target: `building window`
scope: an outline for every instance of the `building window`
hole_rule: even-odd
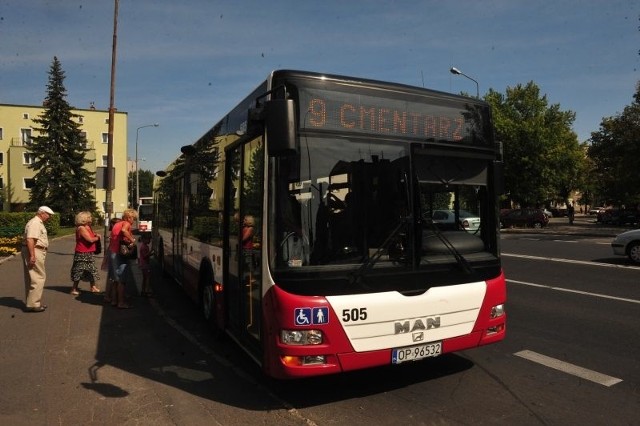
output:
[[[0,140],[3,140],[3,128],[0,127]]]
[[[27,190],[29,190],[33,188],[34,184],[34,179],[32,178],[23,178],[23,188]]]
[[[0,165],[3,165],[4,163],[4,153],[2,152],[0,152]]]
[[[102,165],[103,167],[107,167],[108,165],[108,155],[103,155],[102,158]]]
[[[80,134],[82,140],[82,144],[83,148],[87,149],[88,148],[88,144],[87,133],[84,131],[80,132]]]
[[[27,145],[31,143],[32,137],[32,129],[28,128],[24,128],[22,129],[21,130],[21,140],[23,145]]]
[[[107,144],[108,142],[108,133],[102,133],[102,143]]]
[[[27,165],[32,164],[35,162],[35,154],[29,152],[25,152],[24,154],[23,152],[23,164]]]
[[[29,114],[27,113],[23,113],[23,119],[29,119]]]
[[[4,188],[3,179],[3,177],[0,177],[0,189]]]
[[[83,120],[83,116],[78,116],[78,121],[79,123],[83,123],[84,122]]]
[[[105,124],[109,124],[109,119],[107,118],[105,118]]]

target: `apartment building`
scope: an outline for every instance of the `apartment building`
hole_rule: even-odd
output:
[[[29,193],[35,172],[27,166],[33,162],[33,155],[28,149],[31,138],[38,135],[36,130],[39,126],[34,121],[44,113],[44,107],[38,106],[0,104],[0,211],[23,211],[30,198]],[[97,210],[104,213],[106,193],[105,187],[108,147],[108,110],[96,110],[93,106],[88,109],[72,109],[73,113],[79,115],[76,119],[86,137],[88,149],[87,158],[94,161],[85,165],[91,172],[95,172],[96,180],[95,196]],[[126,112],[115,112],[113,147],[114,188],[111,193],[114,213],[121,212],[128,207],[127,156],[127,124],[128,116]]]

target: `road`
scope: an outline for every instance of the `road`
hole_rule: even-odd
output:
[[[410,364],[313,379],[283,382],[266,379],[255,365],[230,339],[215,340],[182,291],[155,271],[154,284],[158,294],[154,300],[138,299],[134,310],[119,312],[101,304],[85,292],[76,300],[70,299],[65,287],[57,283],[45,291],[50,307],[42,318],[16,312],[17,303],[5,296],[0,306],[0,362],[0,422],[4,424],[167,424],[188,425],[213,424],[400,425],[563,425],[568,424],[635,425],[640,408],[640,324],[640,269],[611,254],[610,237],[531,232],[505,232],[501,240],[508,283],[508,339],[498,344]],[[15,319],[32,334],[47,328],[45,351],[26,358],[22,351],[38,349],[36,344],[18,336]],[[0,272],[7,276],[8,263],[0,264]],[[24,373],[25,364],[38,369]],[[64,266],[57,274],[69,274]]]
[[[524,365],[532,385],[530,395],[537,399],[536,406],[545,407],[539,411],[541,419],[552,423],[635,424],[635,413],[639,412],[640,400],[637,390],[640,386],[640,370],[637,363],[640,358],[640,324],[640,267],[631,265],[627,259],[611,255],[610,238],[520,234],[503,238],[504,267],[508,277],[509,295],[509,337],[503,346],[507,353],[517,354],[523,351],[530,351],[553,358],[552,365],[560,371],[539,364],[539,360],[525,360],[531,365]]]
[[[610,238],[584,237],[518,233],[503,236],[504,268],[508,277],[508,338],[499,344],[400,368],[370,370],[349,375],[325,378],[301,385],[282,386],[277,394],[319,424],[496,424],[551,425],[579,424],[624,425],[637,424],[637,416],[640,411],[640,371],[638,367],[640,356],[640,324],[640,267],[629,266],[626,259],[611,256]],[[299,392],[312,386],[316,391]]]
[[[640,267],[629,266],[627,259],[611,255],[610,237],[579,236],[531,233],[516,233],[503,236],[504,267],[508,277],[509,297],[508,307],[509,321],[508,338],[500,344],[409,365],[368,370],[342,375],[290,382],[275,382],[262,377],[259,370],[233,344],[222,346],[226,357],[240,371],[255,379],[268,394],[273,395],[309,424],[444,424],[448,425],[493,424],[552,425],[583,423],[609,425],[635,424],[640,407],[640,372],[638,368],[640,326],[636,323],[640,313]],[[207,332],[195,325],[198,334]]]

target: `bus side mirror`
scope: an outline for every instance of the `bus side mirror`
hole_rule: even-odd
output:
[[[294,155],[298,152],[296,140],[296,128],[295,105],[293,100],[289,99],[276,99],[265,102],[264,110],[267,139],[268,154],[275,157],[280,156]]]

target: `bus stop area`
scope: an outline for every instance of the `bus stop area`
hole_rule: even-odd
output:
[[[196,313],[192,303],[175,285],[161,285],[159,271],[155,270],[152,286],[157,295],[156,299],[139,298],[141,275],[134,262],[131,266],[132,276],[128,288],[133,309],[119,309],[103,303],[103,294],[90,293],[88,283],[81,283],[79,296],[71,296],[70,270],[75,242],[72,236],[51,239],[46,261],[47,278],[43,298],[47,311],[34,313],[24,311],[24,286],[22,261],[19,254],[0,260],[0,424],[14,425],[79,424],[256,424],[303,424],[304,420],[291,414],[285,405],[228,359],[233,343],[222,349],[217,347]],[[567,218],[557,218],[545,229],[508,229],[505,234],[518,232],[553,233],[612,238],[626,229],[596,224],[593,218],[584,215],[569,226]],[[192,317],[188,333],[173,319],[177,317]],[[106,272],[101,271],[101,280],[97,283],[103,291],[106,286]],[[103,259],[100,254],[95,260],[98,267]]]
[[[151,284],[159,294],[157,299],[139,298],[141,276],[135,264],[132,268],[132,284],[127,285],[133,309],[119,309],[103,303],[103,294],[90,293],[88,283],[80,283],[80,296],[71,295],[70,271],[75,243],[73,236],[51,238],[46,260],[47,278],[42,301],[49,307],[43,312],[24,312],[24,287],[22,259],[19,254],[0,260],[0,424],[9,425],[146,424],[163,425],[186,424],[302,424],[301,420],[291,416],[281,403],[234,368],[222,357],[208,349],[207,338],[193,339],[193,333],[184,333],[172,319],[172,305],[189,302],[162,291],[180,291],[176,286],[159,286],[157,282]],[[106,286],[106,272],[101,271],[101,280],[96,283],[103,291]],[[163,308],[158,301],[173,297],[171,306]],[[98,268],[102,260],[100,255],[95,257]]]

